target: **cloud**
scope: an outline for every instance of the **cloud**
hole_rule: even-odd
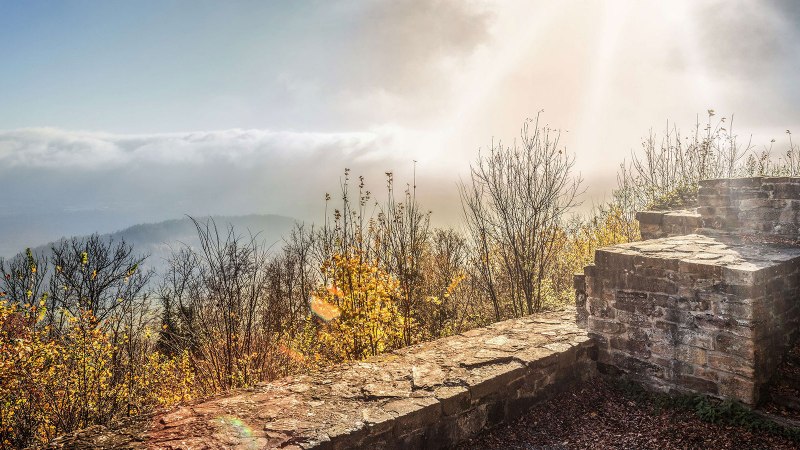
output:
[[[123,211],[128,215],[141,215],[142,220],[176,217],[186,214],[232,214],[258,212],[278,212],[299,217],[311,217],[313,205],[327,191],[332,191],[341,172],[346,167],[369,173],[379,173],[396,164],[397,159],[390,154],[394,139],[391,129],[357,133],[306,133],[260,130],[236,130],[140,135],[124,135],[43,128],[0,132],[0,173],[4,186],[3,214],[86,210]]]
[[[310,49],[309,53],[289,63],[275,79],[292,103],[296,102],[306,108],[317,108],[321,105],[337,112],[339,117],[360,125],[396,121],[419,123],[440,113],[458,93],[454,83],[478,49],[492,42],[491,28],[495,17],[492,8],[484,3],[453,0],[417,1],[393,1],[359,2],[345,13],[355,20],[352,28],[338,36],[325,36],[332,39]]]
[[[472,2],[449,0],[433,1],[381,2],[373,4],[363,12],[358,32],[364,39],[354,40],[352,56],[360,63],[360,68],[369,78],[362,81],[388,92],[399,94],[415,93],[431,84],[438,86],[447,81],[449,69],[490,39],[489,28],[492,16],[486,9]]]
[[[369,132],[337,133],[322,133],[234,129],[230,130],[140,135],[121,135],[106,133],[71,131],[49,128],[33,128],[0,132],[0,172],[10,169],[114,169],[127,166],[168,165],[199,166],[210,164],[228,164],[242,168],[289,158],[304,159],[326,159],[357,160],[384,153],[380,146],[391,142],[392,136]]]
[[[716,77],[745,77],[751,80],[758,80],[778,74],[764,68],[792,64],[798,56],[796,44],[800,10],[796,2],[743,0],[727,1],[718,0],[696,4],[697,12],[696,24],[700,26],[698,49],[703,52],[706,60]]]
[[[0,179],[4,188],[0,192],[0,255],[13,252],[25,245],[37,245],[63,236],[115,231],[134,224],[179,218],[186,214],[198,216],[272,213],[320,223],[325,210],[325,193],[330,193],[335,203],[339,201],[344,168],[349,168],[353,181],[362,174],[375,199],[383,199],[385,194],[385,171],[394,171],[397,185],[401,190],[410,179],[416,155],[397,150],[406,144],[403,128],[388,125],[364,132],[348,133],[308,133],[260,130],[230,130],[183,133],[127,135],[44,128],[0,132]],[[435,211],[438,222],[453,222],[459,213],[455,178],[445,177],[437,166],[421,162],[416,173],[423,207]]]

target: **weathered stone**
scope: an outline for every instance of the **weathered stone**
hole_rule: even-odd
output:
[[[362,420],[369,429],[371,434],[379,434],[393,429],[397,415],[384,408],[369,407],[362,410]]]
[[[625,331],[625,325],[619,322],[607,320],[600,319],[590,316],[588,320],[588,329],[595,332],[602,334],[617,334],[621,333]]]
[[[312,449],[449,447],[478,433],[483,427],[516,417],[528,407],[552,394],[594,374],[593,343],[584,331],[576,326],[574,309],[515,319],[447,338],[412,346],[362,362],[344,364],[307,375],[289,377],[180,408],[131,423],[120,423],[107,430],[94,429],[60,438],[53,445],[71,448],[111,448],[150,449],[182,447],[189,448],[297,448]]]
[[[644,239],[652,239],[689,234],[702,226],[702,217],[697,211],[691,210],[681,210],[679,211],[647,211],[637,212],[636,217],[640,224],[640,231]]]
[[[714,352],[710,352],[707,357],[707,362],[709,367],[716,370],[738,375],[750,379],[754,379],[755,375],[755,368],[752,360],[737,357],[723,353]]]
[[[386,411],[393,414],[396,418],[396,428],[402,430],[411,430],[421,428],[426,424],[436,420],[441,414],[441,405],[436,398],[426,397],[421,398],[409,398],[391,401],[383,406]]]
[[[718,394],[719,390],[718,384],[714,381],[703,378],[697,377],[690,375],[682,374],[677,376],[677,388],[690,390],[688,391],[700,392],[713,395]]]
[[[714,339],[714,350],[726,354],[741,357],[752,361],[754,358],[754,344],[752,340],[744,337],[738,336],[728,332],[719,332]]]
[[[687,390],[731,397],[747,402],[757,401],[758,388],[769,379],[782,354],[800,329],[800,305],[794,300],[800,296],[800,248],[792,245],[800,240],[800,178],[755,178],[728,180],[707,180],[700,183],[697,208],[693,211],[637,213],[645,240],[599,249],[596,253],[596,264],[581,282],[586,288],[587,332],[597,343],[598,361],[606,371],[611,366],[626,375],[660,390]]]
[[[481,403],[485,397],[500,393],[510,381],[524,376],[526,370],[526,366],[518,361],[510,361],[506,363],[489,365],[476,368],[466,380],[470,394],[471,400],[473,404]]]
[[[447,416],[451,415],[455,415],[467,409],[471,403],[469,390],[463,386],[440,386],[435,391],[435,396],[441,404],[443,414]]]

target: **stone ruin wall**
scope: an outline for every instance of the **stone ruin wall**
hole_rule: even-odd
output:
[[[637,212],[636,218],[639,223],[641,235],[644,240],[654,239],[691,234],[696,232],[702,228],[702,217],[693,209],[691,210],[665,211],[645,211]]]
[[[606,372],[619,373],[656,389],[696,392],[756,403],[788,346],[795,338],[800,324],[800,248],[785,244],[797,241],[800,205],[800,178],[747,178],[701,181],[698,208],[692,211],[646,212],[637,214],[645,241],[597,250],[595,263],[575,279],[578,322],[584,324],[598,346],[598,366]]]
[[[800,178],[792,177],[755,177],[726,180],[708,180],[700,183],[697,213],[702,217],[703,227],[740,233],[752,233],[785,238],[796,242],[800,228]]]
[[[682,246],[692,247],[713,256],[712,246],[735,253],[742,249],[703,236],[690,235],[688,239],[673,238],[649,241],[648,247],[638,243],[625,247],[630,253],[619,249],[598,251],[596,265],[587,267],[584,277],[577,278],[578,292],[586,299],[584,309],[589,332],[598,347],[598,363],[606,372],[626,374],[630,378],[661,391],[677,390],[704,393],[755,404],[800,323],[800,309],[796,300],[800,291],[800,251],[789,253],[785,261],[763,268],[727,266],[694,262],[675,249]],[[636,254],[643,249],[655,249],[659,255]]]
[[[765,240],[795,242],[800,234],[800,177],[754,177],[749,178],[706,180],[701,181],[698,192],[698,204],[696,208],[674,211],[644,211],[637,213],[636,217],[639,222],[643,239],[652,239],[714,230],[759,235]]]
[[[252,448],[313,449],[340,449],[363,448],[388,449],[422,448],[429,449],[448,448],[477,434],[483,429],[521,416],[532,406],[595,376],[594,345],[585,332],[574,324],[574,311],[544,313],[506,321],[434,341],[416,345],[360,362],[346,363],[306,375],[291,376],[245,390],[194,403],[169,411],[113,425],[109,428],[95,427],[58,438],[49,448],[95,449]]]

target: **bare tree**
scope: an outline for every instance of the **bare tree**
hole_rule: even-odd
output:
[[[490,224],[484,202],[484,185],[477,183],[468,184],[460,183],[459,187],[462,203],[462,207],[465,218],[465,224],[472,238],[472,260],[470,265],[477,273],[472,276],[473,281],[477,286],[478,291],[485,292],[488,296],[493,308],[495,321],[500,321],[502,317],[497,281],[498,273],[492,251],[494,245],[490,233]]]
[[[320,278],[319,273],[319,266],[314,258],[313,251],[316,235],[313,227],[307,228],[305,224],[296,224],[288,236],[284,240],[284,245],[281,252],[271,259],[268,269],[269,277],[269,284],[268,295],[272,298],[271,303],[276,304],[285,304],[287,315],[283,320],[288,333],[293,339],[309,309],[309,299]]]
[[[40,301],[44,303],[42,307],[52,310],[52,297],[46,292],[49,263],[47,257],[39,253],[35,253],[30,248],[8,260],[0,259],[0,299],[6,299],[20,306],[26,306],[26,320],[29,326],[39,326],[48,322],[37,323],[38,310]],[[47,318],[52,319],[52,313]]]
[[[413,338],[412,326],[414,318],[413,314],[422,298],[422,283],[421,262],[429,238],[430,212],[423,212],[416,198],[416,180],[406,187],[402,200],[398,202],[395,196],[393,173],[387,171],[387,200],[378,217],[382,254],[388,272],[396,276],[400,284],[402,298],[400,303],[404,321],[403,338],[405,345],[411,345]]]
[[[420,313],[421,334],[423,339],[433,339],[445,336],[462,330],[472,305],[468,304],[464,281],[467,274],[467,244],[465,238],[453,229],[435,229],[431,234],[421,261],[423,282],[422,291],[429,295],[428,300],[418,306]]]
[[[548,266],[555,255],[556,236],[563,214],[576,205],[581,183],[581,176],[571,176],[574,160],[559,146],[560,132],[546,126],[540,127],[538,117],[523,124],[520,141],[506,148],[500,143],[491,147],[489,154],[480,154],[475,164],[471,166],[470,185],[461,184],[462,202],[469,229],[474,241],[479,244],[479,257],[482,262],[484,275],[489,275],[489,265],[494,258],[500,259],[503,275],[508,279],[508,287],[515,315],[539,311],[542,305],[542,288]]]
[[[201,247],[197,250],[185,248],[174,254],[170,262],[166,280],[158,292],[163,307],[161,345],[191,351],[195,368],[209,393],[247,385],[283,374],[288,368],[279,349],[280,342],[285,337],[288,309],[283,296],[270,296],[270,260],[267,248],[260,243],[254,235],[242,238],[231,226],[221,234],[213,220],[202,223],[192,218],[198,233]]]
[[[118,309],[131,302],[144,291],[152,275],[151,271],[143,271],[141,266],[147,257],[136,255],[132,246],[123,241],[116,242],[112,239],[107,239],[95,234],[86,238],[73,238],[69,240],[63,240],[52,246],[52,264],[55,270],[50,280],[50,292],[55,308],[62,308],[74,316],[78,316],[83,312],[90,312],[98,323],[108,318]]]
[[[167,262],[167,268],[158,288],[157,295],[161,303],[162,313],[162,325],[159,332],[158,347],[161,352],[168,355],[173,355],[185,350],[194,350],[198,344],[197,339],[199,332],[196,327],[196,309],[198,305],[196,301],[201,289],[200,266],[200,262],[196,253],[190,249],[184,247],[172,252]]]

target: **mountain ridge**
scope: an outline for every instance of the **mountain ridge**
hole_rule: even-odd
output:
[[[165,268],[167,259],[172,252],[184,246],[197,248],[200,244],[195,225],[189,215],[178,219],[172,219],[156,222],[135,224],[113,232],[98,234],[102,239],[111,239],[116,242],[122,240],[133,246],[135,254],[148,256],[144,266],[160,272]],[[216,215],[193,217],[201,224],[212,219],[220,231],[232,225],[237,234],[244,235],[251,234],[269,247],[271,251],[277,250],[282,239],[300,221],[291,217],[274,214],[248,214],[246,215]],[[67,236],[30,248],[35,254],[48,255],[52,246],[65,239],[82,238],[89,236],[85,235]]]

